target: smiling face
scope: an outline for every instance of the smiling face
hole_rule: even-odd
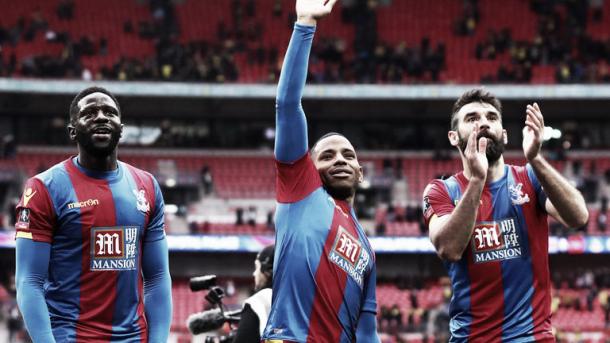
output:
[[[314,164],[320,175],[324,186],[330,195],[337,199],[345,200],[353,196],[359,183],[363,180],[362,168],[359,163],[354,149],[351,143],[344,137],[340,135],[332,135],[319,140],[312,151],[312,157]]]
[[[479,124],[480,131],[476,139],[485,138],[488,140],[486,152],[487,159],[491,163],[496,162],[500,157],[504,151],[507,140],[506,130],[503,129],[501,115],[497,109],[489,103],[481,102],[472,102],[463,106],[455,115],[455,120],[457,124],[455,130],[449,131],[449,137],[451,144],[457,147],[463,153],[467,145],[469,135],[475,128],[476,124]]]
[[[78,103],[78,112],[71,118],[71,122],[68,127],[69,131],[70,139],[76,142],[81,150],[93,156],[100,157],[108,156],[114,152],[117,146],[122,133],[122,127],[120,113],[116,104],[111,97],[106,94],[100,92],[96,92],[83,97]]]

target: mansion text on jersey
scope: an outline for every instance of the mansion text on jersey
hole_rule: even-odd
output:
[[[127,269],[132,270],[136,268],[136,263],[135,259],[115,259],[111,260],[92,260],[92,269],[97,270],[116,270],[118,269],[125,270]]]
[[[521,248],[511,248],[509,249],[477,253],[474,255],[475,263],[485,262],[498,260],[502,260],[520,257],[522,254]]]

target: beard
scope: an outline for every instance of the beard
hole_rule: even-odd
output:
[[[505,149],[505,145],[503,139],[494,137],[487,132],[483,131],[478,134],[477,139],[477,145],[480,138],[487,138],[486,156],[489,163],[492,164],[496,162],[500,158],[503,153]],[[461,136],[459,139],[459,148],[463,153],[467,147],[468,139],[463,139]]]
[[[338,185],[334,185],[329,182],[324,182],[323,185],[324,188],[333,198],[341,200],[345,200],[354,195],[357,187],[356,181],[352,186],[343,184]]]
[[[109,141],[98,142],[94,141],[91,134],[77,130],[76,135],[76,141],[83,150],[89,154],[98,158],[101,158],[109,156],[115,151],[119,141],[120,137],[120,132],[117,131],[111,132]]]

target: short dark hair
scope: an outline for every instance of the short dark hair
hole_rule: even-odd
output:
[[[69,122],[72,123],[76,117],[79,112],[78,102],[83,98],[90,94],[98,92],[108,95],[114,102],[120,115],[121,111],[119,103],[115,96],[111,92],[105,88],[97,86],[92,86],[87,88],[86,88],[79,92],[73,99],[70,105],[69,112]]]
[[[310,153],[313,153],[314,150],[320,141],[328,137],[337,135],[343,137],[347,139],[343,134],[336,132],[328,132],[319,138],[312,146],[310,150]]]
[[[487,103],[493,106],[501,115],[502,111],[502,106],[500,101],[495,95],[488,91],[482,88],[477,88],[466,91],[462,94],[458,100],[454,103],[452,111],[451,122],[451,130],[455,131],[457,128],[458,120],[456,115],[460,110],[464,106],[470,103],[475,102]]]
[[[261,266],[261,272],[266,272],[272,275],[273,271],[274,255],[275,245],[272,244],[263,248],[257,255],[256,259],[260,262]]]

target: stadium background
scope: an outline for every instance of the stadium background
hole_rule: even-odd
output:
[[[482,83],[504,102],[504,125],[509,131],[508,162],[522,163],[521,131],[526,103],[536,101],[541,105],[548,130],[544,151],[553,164],[585,194],[590,210],[590,221],[585,228],[565,228],[551,222],[550,255],[553,290],[553,321],[560,342],[604,342],[610,340],[609,312],[610,272],[607,259],[610,248],[607,220],[610,191],[610,85],[610,2],[602,0],[435,0],[341,0],[332,16],[321,21],[314,43],[304,100],[311,140],[330,130],[342,132],[355,144],[367,178],[356,199],[357,212],[368,231],[377,254],[378,276],[379,329],[384,342],[415,342],[446,341],[449,281],[421,226],[420,194],[430,179],[458,171],[462,166],[446,139],[452,102],[465,90]],[[120,159],[154,173],[162,185],[166,202],[174,305],[172,341],[192,342],[184,324],[187,316],[204,308],[203,293],[190,293],[186,280],[195,275],[216,274],[230,295],[225,300],[230,308],[238,308],[251,289],[254,253],[273,241],[274,174],[273,155],[275,85],[294,19],[293,0],[20,0],[0,0],[0,209],[0,267],[1,341],[13,332],[16,343],[28,339],[20,326],[14,298],[14,209],[25,179],[76,153],[65,132],[69,101],[81,88],[98,83],[118,95],[126,128],[119,152]]]

